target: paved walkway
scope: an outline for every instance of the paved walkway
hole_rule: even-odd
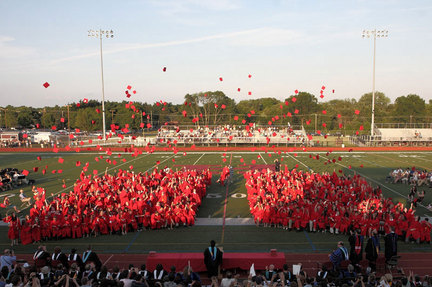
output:
[[[255,225],[253,218],[226,218],[225,223],[226,226],[233,225]],[[218,226],[216,225],[223,225],[223,218],[197,218],[195,224],[195,225],[199,226],[212,225]]]

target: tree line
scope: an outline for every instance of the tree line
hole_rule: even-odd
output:
[[[364,94],[359,100],[351,99],[336,99],[324,102],[319,102],[316,96],[307,92],[300,92],[283,100],[272,98],[264,98],[236,101],[220,91],[210,91],[184,95],[184,103],[178,104],[161,101],[151,104],[139,102],[105,102],[107,130],[113,125],[123,129],[126,125],[129,130],[148,129],[157,129],[164,125],[200,126],[228,124],[233,125],[245,125],[251,123],[262,125],[286,126],[288,123],[292,125],[303,125],[307,131],[340,132],[346,134],[354,132],[366,133],[370,130],[372,93]],[[0,127],[24,129],[34,128],[47,129],[79,129],[83,131],[91,131],[102,130],[101,102],[94,100],[87,100],[60,106],[37,108],[22,106],[18,107],[10,106],[0,107]],[[384,93],[379,92],[375,94],[375,123],[431,123],[432,99],[428,103],[419,96],[414,94],[398,97],[393,104]]]

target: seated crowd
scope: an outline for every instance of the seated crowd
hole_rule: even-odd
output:
[[[419,170],[414,167],[412,168],[408,168],[404,169],[400,168],[395,169],[390,172],[386,179],[387,182],[397,183],[410,184],[418,186],[422,186],[423,185],[431,187],[432,185],[432,172],[428,172],[427,170]]]
[[[33,187],[34,203],[29,214],[22,222],[13,212],[3,220],[9,223],[9,230],[8,235],[14,245],[20,238],[22,245],[49,239],[74,238],[107,234],[125,234],[130,231],[146,228],[156,229],[180,226],[193,225],[195,221],[195,214],[206,192],[206,188],[211,182],[211,174],[209,170],[200,171],[183,169],[175,171],[167,169],[155,169],[150,173],[135,173],[131,171],[120,170],[115,174],[111,175],[107,173],[101,176],[96,176],[87,175],[83,172],[70,192],[54,196],[51,202],[47,202],[44,189]]]
[[[166,142],[187,143],[219,143],[222,141],[235,141],[245,143],[257,141],[259,142],[263,141],[269,143],[272,138],[282,139],[285,141],[290,141],[300,142],[304,141],[304,137],[295,134],[293,129],[290,126],[282,128],[273,126],[260,128],[251,123],[251,124],[243,126],[233,125],[222,125],[211,127],[208,126],[204,127],[192,128],[188,130],[182,129],[178,127],[171,128],[163,127],[158,131],[157,142],[162,143]]]
[[[39,246],[33,256],[33,261],[22,264],[16,262],[17,258],[11,250],[6,249],[4,255],[0,257],[0,286],[20,287],[25,286],[38,287],[53,286],[76,287],[104,286],[123,287],[199,287],[203,286],[216,287],[305,287],[320,286],[324,287],[341,286],[369,287],[380,286],[386,287],[395,286],[432,286],[432,277],[426,276],[422,278],[410,272],[407,277],[402,269],[397,275],[386,274],[380,276],[368,268],[364,270],[356,270],[353,265],[338,269],[328,268],[323,263],[316,274],[308,274],[299,262],[300,271],[295,272],[286,263],[278,270],[272,263],[264,270],[257,270],[251,269],[248,273],[234,274],[229,270],[219,277],[213,276],[210,280],[203,278],[187,264],[181,272],[176,270],[184,266],[173,266],[169,268],[158,263],[154,270],[147,270],[145,263],[137,267],[130,264],[126,269],[115,266],[109,268],[101,262],[98,255],[89,246],[85,252],[78,254],[76,249],[72,249],[70,254],[63,253],[60,247],[56,247],[51,255],[44,246]]]
[[[3,191],[10,190],[16,187],[25,184],[30,184],[34,183],[34,180],[31,180],[27,179],[26,175],[22,173],[22,172],[15,168],[5,168],[0,171],[0,191]]]
[[[402,203],[393,203],[392,199],[384,197],[380,188],[372,188],[365,179],[358,175],[350,176],[345,175],[339,176],[334,172],[321,174],[287,169],[276,172],[268,169],[261,171],[257,170],[249,171],[244,174],[250,209],[257,225],[262,224],[266,226],[275,226],[287,229],[306,230],[313,232],[320,231],[334,233],[347,233],[358,229],[362,235],[371,236],[373,229],[383,234],[387,234],[394,228],[399,237],[418,242],[430,242],[430,235],[432,226],[427,219],[421,221],[419,217],[415,215],[415,208],[404,208]]]

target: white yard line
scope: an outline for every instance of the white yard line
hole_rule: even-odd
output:
[[[204,152],[194,163],[193,165],[196,165],[201,158],[206,154]]]
[[[308,166],[301,161],[299,160],[295,157],[290,154],[287,155],[305,167],[309,170],[313,172],[313,170]]]
[[[267,165],[267,163],[263,156],[262,156],[260,152],[257,154],[259,154],[261,159],[263,160],[266,165]]]

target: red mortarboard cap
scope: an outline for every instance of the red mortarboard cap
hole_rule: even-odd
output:
[[[62,164],[64,161],[64,159],[63,158],[59,158],[58,161],[58,162]]]
[[[36,172],[38,171],[38,167],[33,167],[33,171]]]
[[[46,82],[42,85],[46,88],[47,88],[51,85],[47,82]]]
[[[355,114],[359,115],[358,114],[361,112],[359,110],[355,110]]]
[[[165,67],[163,67],[163,72],[166,72],[167,68]]]
[[[223,78],[221,77],[218,79],[221,81],[223,81]]]
[[[29,174],[29,171],[25,170],[24,171],[23,169],[22,174],[26,176]]]

